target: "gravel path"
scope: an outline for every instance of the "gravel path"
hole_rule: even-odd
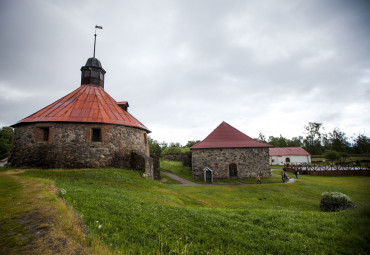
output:
[[[169,172],[161,171],[161,172],[165,174],[171,178],[175,180],[180,181],[182,184],[179,185],[195,186],[199,186],[203,184],[201,184],[195,183],[180,177],[174,174]]]

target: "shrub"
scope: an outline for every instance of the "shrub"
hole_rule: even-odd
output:
[[[351,208],[355,207],[355,205],[348,196],[342,193],[338,192],[323,192],[322,195],[321,203],[320,204],[320,208],[324,211],[338,211],[343,210],[347,208]]]
[[[324,152],[323,156],[330,161],[336,161],[340,159],[340,156],[338,152],[336,151],[328,150]]]
[[[322,195],[322,199],[329,201],[335,202],[346,203],[352,202],[350,198],[346,195],[342,193],[338,192],[323,192]]]
[[[162,152],[162,156],[166,155],[170,155],[185,154],[190,155],[191,153],[190,149],[188,148],[171,147],[169,147],[165,148]]]

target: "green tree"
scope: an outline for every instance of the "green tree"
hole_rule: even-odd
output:
[[[164,141],[159,144],[161,148],[161,150],[162,150],[168,147],[168,143],[167,143]]]
[[[346,152],[339,152],[340,157],[340,161],[343,162],[344,162],[351,156]]]
[[[178,142],[174,143],[176,142],[171,142],[169,146],[170,147],[174,147],[181,148],[182,147],[180,143]]]
[[[202,142],[199,140],[190,140],[192,141],[188,141],[186,145],[184,147],[190,148],[191,147],[195,145],[196,144]]]
[[[290,147],[302,147],[303,145],[303,137],[301,136],[297,136],[299,137],[293,137],[292,139],[288,139],[287,142],[287,146]]]
[[[288,141],[289,140],[285,138],[281,135],[278,137],[270,136],[268,142],[268,143],[274,147],[288,147],[287,143]]]
[[[370,138],[360,133],[354,141],[354,149],[356,153],[361,154],[365,154],[370,153]]]
[[[7,158],[5,157],[9,156],[12,144],[12,141],[14,133],[13,129],[10,127],[2,127],[0,131],[0,159]]]
[[[304,127],[306,131],[306,136],[303,141],[304,148],[310,153],[314,155],[319,155],[323,152],[322,141],[322,136],[321,129],[324,129],[322,125],[322,123],[313,122],[309,122],[307,126]]]
[[[330,150],[326,150],[323,154],[324,157],[330,161],[336,161],[340,159],[340,154],[336,151]]]
[[[335,129],[331,132],[329,132],[327,139],[326,146],[328,146],[330,150],[334,150],[338,152],[347,152],[349,149],[350,144],[344,132],[340,131],[340,129],[338,128],[333,128]]]
[[[261,142],[267,143],[267,140],[264,134],[263,133],[259,133],[259,134],[258,138],[254,139]]]
[[[160,158],[162,149],[159,143],[155,140],[150,137],[148,137],[148,141],[149,145],[150,154],[152,154]]]

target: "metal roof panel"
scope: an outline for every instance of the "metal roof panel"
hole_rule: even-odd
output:
[[[69,94],[46,107],[16,123],[14,126],[24,123],[37,122],[79,122],[98,123],[115,124],[140,128],[150,132],[148,128],[136,119],[129,113],[123,110],[111,96],[107,93],[106,93],[102,87],[89,84],[90,85],[83,85]]]

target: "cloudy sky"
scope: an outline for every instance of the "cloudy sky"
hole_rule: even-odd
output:
[[[309,122],[322,122],[328,132],[337,126],[349,136],[361,133],[370,137],[370,1],[350,0],[245,0],[241,1],[195,0],[69,1],[44,0],[20,1],[0,0],[0,126],[11,125],[55,101],[80,86],[80,69],[93,54],[93,38],[95,24],[103,26],[98,32],[96,57],[100,60],[106,72],[105,89],[116,101],[128,100],[130,105],[129,111],[152,131],[151,137],[160,141],[185,143],[189,140],[203,139],[224,120],[250,137],[257,137],[260,132],[266,135],[291,137],[303,134],[305,125]]]

